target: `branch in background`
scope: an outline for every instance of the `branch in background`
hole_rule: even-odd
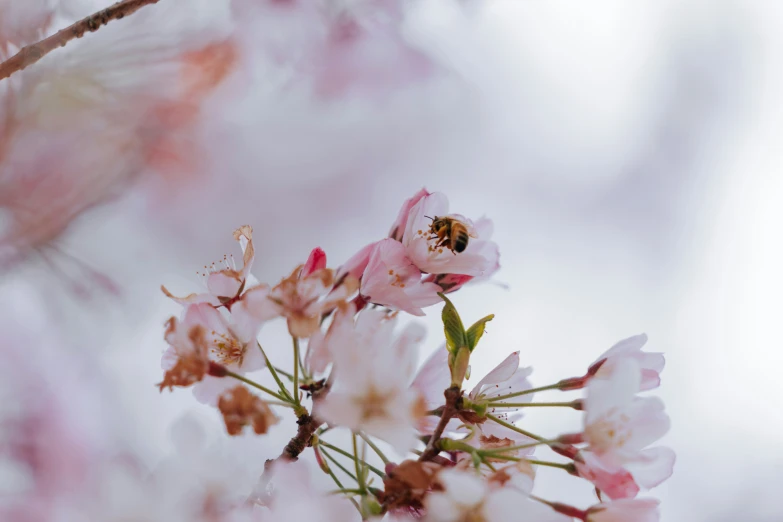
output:
[[[0,80],[7,78],[13,74],[37,62],[44,56],[56,48],[65,46],[71,40],[82,37],[85,33],[97,31],[100,27],[107,24],[112,20],[118,20],[133,13],[146,5],[156,4],[159,0],[122,0],[105,9],[101,10],[38,42],[24,47],[16,54],[4,62],[0,63]]]

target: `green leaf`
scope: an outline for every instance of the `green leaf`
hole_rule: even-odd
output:
[[[459,348],[464,346],[468,346],[466,333],[460,317],[453,303],[441,293],[439,295],[446,303],[442,311],[442,318],[447,345],[448,350],[453,353]]]
[[[484,333],[486,323],[490,321],[494,318],[494,314],[491,314],[475,322],[466,332],[467,341],[467,345],[471,351],[475,348]]]

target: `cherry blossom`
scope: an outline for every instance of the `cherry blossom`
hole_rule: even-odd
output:
[[[214,263],[204,266],[204,272],[196,272],[204,279],[207,292],[199,294],[193,294],[183,297],[174,297],[165,287],[161,288],[166,295],[182,305],[201,303],[206,303],[216,306],[224,305],[229,307],[238,300],[240,295],[245,289],[248,280],[255,255],[255,251],[252,240],[252,227],[245,225],[234,231],[234,239],[238,241],[242,250],[243,264],[240,270],[236,268],[233,256],[223,256],[223,260],[219,263]]]
[[[360,293],[366,301],[419,316],[425,315],[422,308],[442,301],[437,293],[442,291],[441,287],[430,282],[423,282],[421,272],[406,255],[405,249],[399,242],[392,239],[386,239],[365,246],[338,269],[338,280],[346,275],[361,279]]]
[[[146,196],[153,196],[170,188],[182,193],[183,177],[205,172],[197,158],[204,156],[195,134],[205,102],[234,69],[234,46],[226,32],[227,14],[207,0],[194,0],[185,11],[175,2],[163,2],[85,38],[71,41],[62,49],[2,82],[0,93],[0,210],[8,220],[0,236],[0,265],[15,264],[55,242],[80,215],[96,207],[110,203],[136,184]],[[0,6],[0,55],[56,31],[51,22],[67,21],[51,15],[54,2],[5,0]],[[213,12],[208,22],[199,17],[210,4]],[[6,49],[4,38],[9,38],[15,45]]]
[[[596,487],[610,498],[613,499],[633,498],[639,493],[640,489],[634,478],[629,471],[622,467],[612,466],[607,465],[589,451],[583,451],[575,462],[577,473],[582,477],[593,483]]]
[[[519,367],[519,352],[513,352],[478,382],[466,398],[477,404],[489,404],[487,411],[513,424],[522,417],[519,407],[494,406],[489,400],[495,397],[527,390],[533,388],[528,378],[533,369]],[[448,352],[444,347],[435,351],[419,370],[411,385],[423,395],[428,410],[436,409],[444,403],[443,390],[448,387],[451,378],[448,367]],[[534,442],[528,438],[504,426],[475,416],[464,415],[459,419],[453,419],[446,430],[466,434],[465,442],[478,447],[493,442],[505,440],[513,441],[513,446]],[[418,423],[419,429],[424,433],[430,433],[437,423],[437,417],[429,416]],[[526,394],[514,398],[513,402],[530,402],[534,394]],[[460,427],[461,423],[474,424],[474,427],[464,426]]]
[[[641,334],[619,341],[597,359],[590,367],[589,373],[595,374],[596,378],[606,378],[614,369],[616,362],[620,359],[626,357],[632,358],[638,362],[642,373],[642,379],[640,391],[645,391],[657,388],[660,384],[660,374],[665,364],[663,353],[655,353],[641,352],[648,339],[646,334]]]
[[[633,459],[626,460],[622,466],[597,457],[588,451],[581,451],[575,462],[577,473],[582,477],[590,481],[611,499],[634,498],[641,489],[650,489],[660,484],[672,475],[675,461],[675,453],[668,447],[655,447],[640,451]]]
[[[654,499],[625,499],[596,505],[587,510],[586,522],[659,522],[659,501]]]
[[[265,434],[269,428],[280,420],[263,400],[251,393],[246,387],[239,385],[225,392],[219,397],[218,408],[223,416],[228,434],[233,436],[241,433],[246,426],[250,425],[256,434]]]
[[[306,263],[295,268],[290,275],[270,290],[268,296],[262,296],[247,305],[248,313],[260,320],[265,320],[276,315],[286,317],[290,335],[303,339],[309,337],[318,331],[323,316],[331,312],[342,302],[355,293],[359,285],[357,280],[348,276],[338,281],[336,286],[333,270],[326,268],[326,255],[320,248],[316,248],[311,253]]]
[[[382,0],[364,3],[363,9],[345,10],[329,22],[325,44],[313,58],[313,83],[316,92],[327,99],[350,94],[369,95],[384,94],[425,79],[434,72],[435,66],[430,58],[407,42],[401,33],[400,26],[402,22],[401,2],[397,0]]]
[[[519,487],[517,481],[511,480],[496,481],[491,479],[483,480],[481,476],[470,471],[452,470],[441,471],[438,479],[443,489],[432,493],[425,498],[426,522],[504,522],[508,520],[538,522],[566,522],[570,519],[527,497],[529,492]]]
[[[437,293],[443,291],[438,285],[421,281],[421,272],[406,256],[406,250],[400,243],[392,239],[386,239],[377,243],[370,254],[367,266],[362,277],[360,293],[370,302],[385,305],[393,309],[401,310],[419,316],[425,315],[421,308],[442,302]]]
[[[403,235],[406,229],[409,215],[413,207],[423,198],[431,194],[426,188],[422,188],[417,192],[404,202],[395,221],[392,226],[388,236],[389,237],[398,241],[402,241]]]
[[[383,311],[366,309],[360,313],[355,321],[349,314],[338,314],[330,326],[329,349],[334,361],[334,383],[329,393],[317,409],[318,414],[330,423],[343,426],[375,436],[389,443],[402,453],[410,449],[415,445],[415,423],[424,413],[424,404],[417,392],[410,387],[410,377],[415,363],[418,346],[424,335],[421,325],[409,324],[396,338],[393,334],[396,318]]]
[[[470,220],[461,216],[453,216],[465,224],[472,236],[465,250],[458,254],[445,247],[436,247],[437,239],[431,239],[432,235],[430,228],[434,217],[448,216],[448,200],[444,194],[436,192],[422,197],[410,210],[402,240],[408,256],[422,272],[433,274],[453,273],[476,277],[481,276],[489,276],[497,270],[499,265],[499,250],[497,244],[483,237]],[[489,220],[482,222],[482,228],[489,228]]]
[[[13,0],[0,0],[0,57],[4,54],[5,49],[9,43],[17,48],[33,42],[44,30],[50,23],[54,14],[50,0],[28,0],[24,3]]]
[[[218,310],[206,303],[188,305],[184,310],[182,322],[171,321],[172,332],[167,333],[167,341],[173,342],[163,356],[162,365],[167,375],[181,365],[196,367],[200,361],[203,370],[203,350],[206,349],[209,360],[217,363],[230,370],[240,374],[261,369],[265,363],[262,353],[256,346],[256,337],[261,324],[242,313],[240,309],[234,310],[228,319]],[[219,395],[235,383],[223,378],[202,374],[200,379],[193,378],[193,382],[199,381],[194,387],[194,396],[203,403],[216,404]],[[161,388],[167,383],[164,378]]]
[[[661,400],[655,397],[637,397],[641,382],[641,370],[638,362],[630,358],[619,359],[609,379],[592,379],[588,385],[588,390],[585,402],[585,423],[584,438],[590,450],[608,462],[622,462],[634,459],[644,447],[662,437],[669,429],[669,418],[664,412],[664,406]]]

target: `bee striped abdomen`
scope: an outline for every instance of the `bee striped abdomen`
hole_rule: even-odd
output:
[[[451,248],[454,252],[459,253],[463,252],[466,248],[468,244],[469,240],[469,236],[468,232],[466,228],[460,224],[456,223],[452,224],[451,237],[452,243]]]

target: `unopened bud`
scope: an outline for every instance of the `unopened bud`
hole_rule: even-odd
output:
[[[584,388],[590,376],[586,376],[582,377],[575,377],[562,380],[558,382],[558,388],[563,391],[567,391],[580,389]]]
[[[319,466],[324,473],[329,474],[331,473],[331,471],[328,463],[321,452],[318,443],[318,439],[317,435],[313,435],[311,439],[311,445],[313,448],[316,460]]]
[[[382,506],[374,496],[364,495],[361,499],[361,511],[364,519],[370,518],[372,516],[377,516],[382,514],[383,510]]]
[[[468,369],[471,351],[466,345],[458,348],[455,354],[450,359],[451,374],[452,378],[451,385],[453,387],[461,388]]]
[[[228,374],[228,370],[223,366],[215,362],[211,361],[210,360],[208,372],[207,371],[208,375],[215,377],[224,377]]]

